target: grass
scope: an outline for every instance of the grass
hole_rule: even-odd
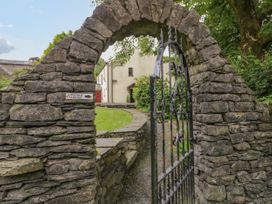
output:
[[[124,127],[130,123],[132,122],[132,115],[129,113],[125,111],[117,109],[105,108],[97,107],[96,110],[95,109],[97,115],[96,116],[95,121],[96,127],[98,131],[111,131]]]
[[[4,76],[0,76],[0,89],[1,89],[7,86],[11,83],[11,80],[8,78]]]

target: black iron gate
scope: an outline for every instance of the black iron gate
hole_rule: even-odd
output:
[[[194,162],[193,139],[192,101],[192,96],[189,77],[188,68],[183,50],[176,30],[169,27],[166,41],[163,29],[161,32],[160,47],[156,62],[154,75],[150,77],[151,89],[151,155],[152,177],[152,204],[157,204],[161,203],[170,204],[194,204],[195,199],[194,184]]]

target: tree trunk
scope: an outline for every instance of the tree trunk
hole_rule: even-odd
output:
[[[235,16],[239,27],[241,39],[241,50],[246,54],[252,51],[256,56],[261,58],[262,57],[264,53],[263,49],[264,43],[262,38],[260,35],[261,26],[255,10],[255,6],[252,0],[228,0],[229,3],[234,11]]]

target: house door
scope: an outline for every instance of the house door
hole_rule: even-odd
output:
[[[133,95],[133,89],[132,87],[129,91],[130,101],[130,103],[134,103],[135,101]]]

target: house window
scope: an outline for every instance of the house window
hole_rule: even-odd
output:
[[[129,77],[133,77],[133,68],[131,67],[129,68],[128,69],[128,75]]]

